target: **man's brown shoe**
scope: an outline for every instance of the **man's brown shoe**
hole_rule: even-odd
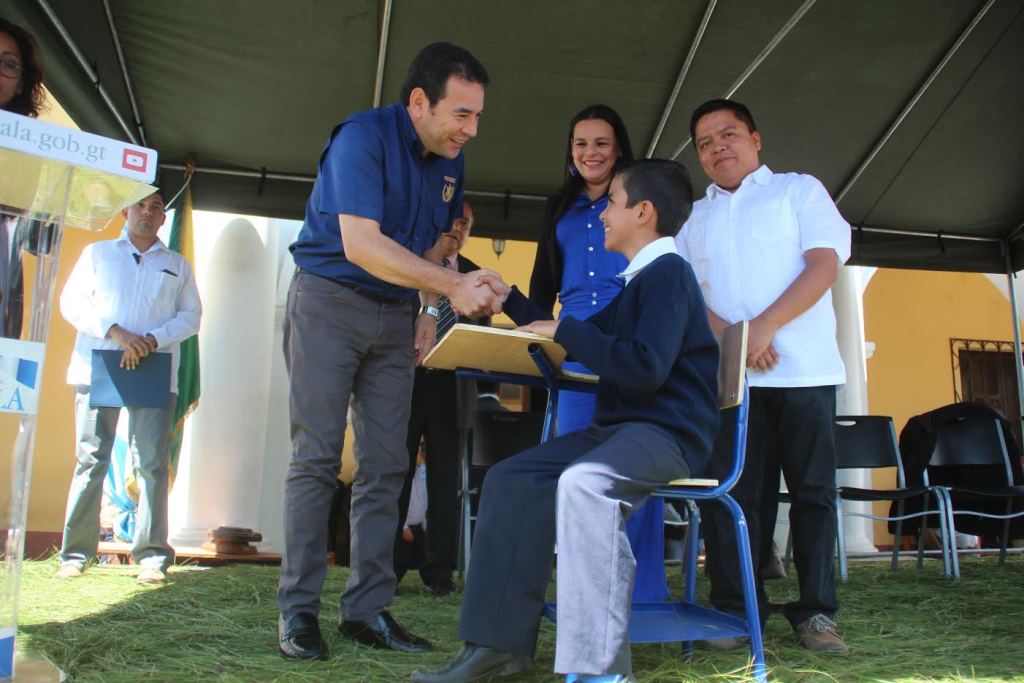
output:
[[[82,576],[83,572],[82,568],[72,562],[64,562],[55,574],[55,578],[66,580],[78,578]]]
[[[818,614],[795,626],[802,647],[814,652],[845,655],[849,653],[849,649],[837,633],[837,625],[833,620],[822,614]]]
[[[157,567],[144,567],[137,573],[137,581],[144,584],[156,585],[164,583],[166,579],[166,573]]]

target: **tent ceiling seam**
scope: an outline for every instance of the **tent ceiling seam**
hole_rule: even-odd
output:
[[[98,74],[82,52],[54,11],[46,0],[36,0],[37,4],[42,10],[75,58],[84,72],[94,85],[101,98],[129,140],[134,144],[138,144],[138,140],[113,102],[109,94],[101,83]]]
[[[979,10],[936,66],[931,71],[881,137],[836,194],[834,200],[837,205],[842,201],[870,164],[877,156],[909,114],[947,65],[995,2],[995,0],[987,0],[984,6]],[[927,132],[903,164],[905,165],[927,135]],[[869,215],[888,188],[883,192],[865,215]],[[927,131],[930,132],[941,116],[941,114]],[[965,81],[964,85],[976,71],[977,67]],[[942,113],[948,109],[948,104]]]
[[[143,146],[148,146],[147,138],[142,121],[140,112],[128,70],[122,47],[111,10],[109,0],[102,0],[103,5],[115,50],[132,111],[135,126]]]
[[[817,0],[806,0],[785,23],[750,64],[746,68],[723,96],[726,99],[731,98],[761,64],[776,48],[788,34],[811,8]],[[675,161],[692,140],[690,136],[677,148],[670,158]]]
[[[383,76],[385,67],[392,10],[392,0],[385,0],[383,17],[381,23],[381,32],[378,49],[377,66],[374,88],[373,101],[373,107],[375,108],[380,106],[382,95]]]
[[[906,168],[914,158],[932,132],[941,121],[948,111],[958,99],[964,90],[987,60],[991,54],[1005,36],[1014,21],[1010,21],[967,76],[947,103],[938,114],[918,141],[910,151],[895,173],[891,177],[870,207],[865,211],[861,220],[866,221],[877,206],[888,195],[889,191]],[[1024,9],[1024,5],[1015,17],[1014,22]]]
[[[696,54],[718,0],[709,0],[701,22],[691,43],[681,69],[679,73],[670,96],[664,108],[656,130],[649,144],[646,154],[646,158],[651,158],[674,108],[676,100]]]
[[[1008,243],[1015,241],[1024,237],[1024,222],[1022,222],[1017,228],[1013,230],[1007,238]]]

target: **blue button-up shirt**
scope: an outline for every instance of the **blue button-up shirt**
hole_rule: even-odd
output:
[[[388,299],[397,300],[413,296],[415,291],[383,281],[346,259],[338,219],[338,214],[350,214],[377,221],[383,234],[418,255],[422,255],[461,213],[464,169],[463,154],[451,160],[431,154],[426,156],[405,107],[401,103],[353,114],[333,129],[320,157],[317,177],[307,206],[305,220],[298,237],[290,248],[297,266],[316,275],[362,288]]]
[[[556,227],[557,242],[562,253],[564,266],[559,299],[562,305],[561,318],[568,314],[583,320],[600,310],[612,300],[623,287],[623,281],[618,275],[626,268],[628,261],[623,255],[606,251],[604,247],[604,224],[599,217],[607,205],[607,196],[592,201],[586,194],[581,194],[559,221]]]

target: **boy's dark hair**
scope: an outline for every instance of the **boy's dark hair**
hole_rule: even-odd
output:
[[[757,131],[757,128],[750,110],[744,105],[738,102],[727,99],[713,99],[705,102],[697,107],[694,111],[691,117],[689,130],[691,138],[695,139],[695,132],[696,126],[700,119],[705,116],[716,111],[724,110],[728,110],[734,113],[737,118],[745,123],[750,133]]]
[[[43,87],[45,72],[41,53],[33,36],[24,29],[4,18],[0,17],[0,32],[10,35],[17,45],[21,58],[23,70],[21,76],[22,91],[13,98],[4,109],[10,112],[33,118],[38,116],[44,109],[45,93]]]
[[[437,42],[424,47],[416,56],[410,66],[400,91],[401,104],[408,105],[410,96],[413,90],[418,87],[423,89],[432,108],[445,95],[445,90],[448,79],[452,76],[473,83],[478,83],[486,87],[489,83],[489,76],[483,65],[468,50],[447,42]]]
[[[641,201],[650,201],[657,212],[657,233],[663,236],[675,237],[690,215],[693,201],[693,189],[686,167],[674,161],[662,159],[643,159],[624,165],[615,175],[622,180],[626,196],[626,207],[631,208]]]

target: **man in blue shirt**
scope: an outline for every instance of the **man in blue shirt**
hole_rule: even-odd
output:
[[[427,304],[415,320],[413,302],[419,289],[424,303],[433,304],[436,294],[446,294],[457,313],[472,316],[497,312],[501,306],[491,288],[479,284],[479,273],[460,274],[422,258],[461,211],[464,162],[461,147],[476,134],[489,77],[481,63],[466,50],[445,42],[426,46],[412,62],[401,91],[401,103],[354,114],[334,128],[320,158],[303,228],[291,248],[297,269],[288,297],[284,347],[290,378],[290,410],[293,453],[285,485],[285,546],[279,589],[279,649],[284,658],[323,659],[329,656],[318,626],[319,597],[326,571],[327,522],[342,450],[347,411],[352,409],[357,469],[352,483],[350,573],[341,601],[341,633],[366,645],[401,651],[424,651],[430,643],[405,632],[386,610],[394,596],[393,543],[399,524],[398,499],[409,464],[405,444],[414,366],[435,342],[436,308]]]

